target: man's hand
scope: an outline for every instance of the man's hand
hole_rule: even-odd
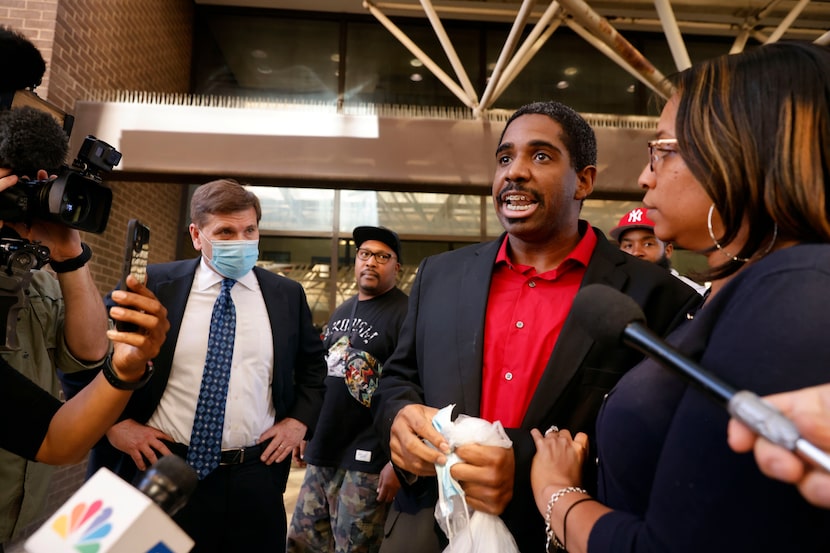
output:
[[[739,453],[754,450],[755,458],[761,471],[769,477],[795,484],[805,499],[816,506],[830,508],[830,474],[781,447],[755,435],[750,429],[735,419],[730,419],[728,427],[728,442],[731,448]],[[822,450],[830,453],[830,383],[764,397],[763,399],[776,407],[794,423],[803,437]]]
[[[59,262],[76,257],[82,253],[80,233],[76,230],[60,223],[35,219],[27,222],[4,222],[10,227],[16,231],[21,237],[32,242],[37,242],[50,249],[50,258]],[[17,178],[8,177],[0,180],[0,190],[3,190],[17,183]],[[37,172],[36,180],[44,180],[50,177],[44,169]]]
[[[512,498],[515,474],[515,460],[513,448],[506,448],[498,446],[487,446],[476,444],[469,444],[457,447],[456,454],[464,461],[451,466],[451,474],[461,485],[465,492],[468,505],[475,510],[497,515],[502,513]]]
[[[378,501],[388,503],[393,501],[395,496],[400,488],[400,482],[390,461],[384,467],[380,473],[377,494],[378,492]]]
[[[304,437],[308,427],[303,423],[296,419],[290,418],[285,418],[274,425],[264,432],[259,438],[257,443],[260,443],[271,438],[270,442],[261,456],[261,460],[268,465],[281,462],[290,455],[298,448]]]
[[[446,463],[446,456],[450,451],[449,446],[444,438],[432,425],[432,419],[439,410],[419,404],[410,404],[400,410],[393,421],[390,434],[390,445],[392,461],[398,467],[416,475],[423,476],[435,475],[435,463],[442,464]],[[436,447],[431,447],[423,442],[424,439]]]
[[[8,168],[0,168],[0,192],[9,188],[15,185],[18,181],[18,177],[12,173],[12,170]]]
[[[304,455],[307,444],[307,440],[301,440],[300,444],[296,447],[294,449],[292,453],[292,461],[294,465],[300,468],[305,468],[307,464],[304,459]]]
[[[106,435],[111,444],[117,449],[130,456],[139,470],[144,471],[157,461],[160,456],[170,455],[171,453],[167,447],[161,440],[174,441],[171,437],[157,429],[141,424],[131,419],[127,419],[114,425],[107,431]]]

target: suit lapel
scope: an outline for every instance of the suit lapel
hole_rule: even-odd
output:
[[[458,411],[474,416],[480,416],[484,338],[484,326],[490,285],[495,258],[502,240],[497,240],[485,244],[475,250],[463,265],[457,298],[456,351],[464,404],[459,406]]]
[[[522,427],[529,428],[537,426],[545,420],[566,387],[577,374],[595,341],[590,337],[569,314],[523,420]],[[626,283],[628,276],[617,267],[624,260],[620,256],[625,255],[611,245],[603,235],[595,229],[598,241],[585,273],[580,288],[592,283],[602,283],[620,291]]]
[[[261,278],[263,274],[269,272],[259,267],[255,267],[254,272],[257,278],[266,308],[270,323],[275,367],[278,361],[277,352],[277,340],[282,334],[277,329],[288,329],[289,325],[284,322],[281,318],[287,313],[285,308],[287,302],[283,295],[284,288],[277,286],[278,282],[274,279],[267,279]]]

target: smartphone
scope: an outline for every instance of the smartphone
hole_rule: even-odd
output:
[[[146,271],[149,255],[150,229],[135,218],[128,221],[121,278],[119,285],[120,290],[128,290],[126,279],[131,273],[142,285],[146,282]],[[127,332],[133,332],[137,330],[136,326],[129,323],[117,321],[116,326],[117,330]]]

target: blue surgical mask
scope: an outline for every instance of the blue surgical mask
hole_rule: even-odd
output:
[[[211,266],[219,273],[225,277],[237,280],[249,272],[255,265],[259,255],[258,240],[219,240],[210,242],[213,254],[209,260]]]

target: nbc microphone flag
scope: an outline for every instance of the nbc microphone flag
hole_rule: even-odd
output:
[[[91,478],[26,541],[25,548],[28,553],[186,553],[192,549],[194,542],[165,512],[148,497],[107,469],[102,468]]]

